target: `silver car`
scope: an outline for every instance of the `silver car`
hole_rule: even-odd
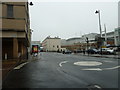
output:
[[[113,49],[107,48],[102,48],[100,49],[99,50],[99,54],[115,54],[115,51]],[[102,50],[101,51],[101,49],[102,49]]]

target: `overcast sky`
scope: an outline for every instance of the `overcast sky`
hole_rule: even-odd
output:
[[[64,2],[65,1],[60,2],[61,1],[57,0],[58,2],[54,2],[54,0],[52,0],[48,2],[47,0],[43,1],[42,0],[38,2],[32,0],[34,4],[33,6],[30,6],[30,19],[31,27],[29,27],[33,30],[32,39],[32,40],[36,41],[37,40],[42,41],[48,36],[49,36],[53,37],[58,36],[63,39],[66,39],[74,37],[79,37],[82,35],[90,33],[100,33],[99,29],[98,20],[98,16],[99,15],[95,14],[95,10],[96,10],[100,9],[102,30],[104,30],[104,24],[106,24],[107,32],[113,31],[118,25],[118,3],[116,2],[80,2],[72,0]],[[99,1],[101,0],[96,0]]]

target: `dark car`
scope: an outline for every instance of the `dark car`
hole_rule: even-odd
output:
[[[74,53],[82,53],[82,51],[80,50],[75,50]]]
[[[89,54],[98,54],[98,50],[96,49],[88,49],[87,52]]]
[[[63,54],[71,54],[73,52],[69,50],[65,50],[64,52],[63,50]]]

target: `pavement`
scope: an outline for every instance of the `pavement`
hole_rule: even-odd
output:
[[[3,60],[2,63],[2,79],[4,79],[6,75],[7,75],[10,70],[12,70],[12,68],[14,68],[18,62],[18,60]]]
[[[25,62],[27,60],[21,60],[21,61],[17,59],[15,60],[11,60],[13,59],[9,60],[3,60],[2,63],[2,80],[4,80],[4,79],[8,74],[12,69],[13,71],[13,68],[21,63]]]
[[[96,57],[107,58],[111,58],[120,59],[120,55],[119,54],[115,55],[107,55],[95,54],[88,54],[90,55],[86,54],[80,53],[75,53],[75,55],[80,55],[87,56]]]
[[[28,60],[26,59],[21,59],[23,60],[18,59],[14,60],[11,59],[7,60],[2,60],[2,80],[4,80],[7,76],[10,71],[14,69],[13,68],[17,66],[22,63],[33,60],[37,59],[35,58],[31,55],[29,55],[29,59]]]

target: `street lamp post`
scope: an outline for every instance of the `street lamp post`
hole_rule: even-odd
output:
[[[106,29],[106,25],[104,23],[104,27],[105,37],[105,46],[107,46],[107,38]]]
[[[99,20],[99,27],[100,33],[100,37],[102,37],[102,33],[101,24],[100,11],[101,10],[96,10],[96,12],[94,13],[98,14]]]
[[[87,51],[89,56],[88,47],[89,41],[87,36],[86,38],[87,47]]]
[[[102,54],[102,33],[101,24],[100,11],[101,10],[96,10],[95,13],[98,14],[99,21],[99,25],[100,35],[100,46],[101,56]]]

